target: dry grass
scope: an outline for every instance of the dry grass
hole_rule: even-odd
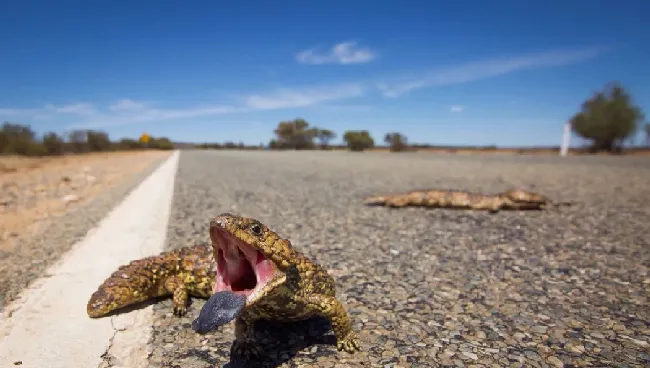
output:
[[[29,171],[35,169],[46,167],[52,167],[60,165],[66,165],[92,162],[104,160],[116,157],[131,156],[151,152],[160,152],[155,150],[143,150],[139,151],[100,152],[83,154],[70,154],[61,156],[29,157],[14,155],[0,155],[0,173],[10,173],[20,171]]]
[[[29,158],[10,156],[0,157],[0,166],[3,171],[0,178],[0,251],[12,251],[17,245],[21,236],[38,230],[45,220],[65,214],[68,210],[92,199],[102,192],[116,185],[133,174],[142,170],[159,158],[169,155],[171,151],[159,151],[150,150],[144,151],[97,153],[41,158]],[[77,199],[70,201],[62,200],[67,195],[73,195]]]

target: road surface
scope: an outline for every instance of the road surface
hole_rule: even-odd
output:
[[[208,367],[228,365],[233,332],[232,323],[216,334],[196,335],[189,326],[204,302],[194,298],[187,317],[173,317],[169,300],[105,319],[91,320],[85,316],[85,302],[92,291],[117,265],[161,251],[208,240],[207,224],[210,217],[226,211],[257,217],[293,241],[294,245],[327,267],[336,278],[338,295],[347,306],[362,340],[362,353],[353,356],[336,352],[328,326],[319,320],[287,325],[262,324],[257,335],[266,353],[258,367],[293,366],[334,367],[357,366],[398,367],[473,366],[477,367],[646,366],[650,365],[650,291],[650,241],[647,236],[650,219],[650,164],[646,158],[466,156],[388,153],[187,151],[175,154],[118,205],[87,236],[5,310],[0,329],[0,366],[21,362],[22,367]],[[577,200],[578,206],[549,212],[505,212],[494,214],[464,211],[363,207],[358,200],[366,194],[428,187],[456,188],[491,192],[516,187],[531,188],[558,200]]]

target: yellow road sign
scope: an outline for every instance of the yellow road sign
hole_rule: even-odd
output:
[[[141,142],[146,144],[150,140],[150,136],[146,133],[143,133],[140,138],[140,140]]]

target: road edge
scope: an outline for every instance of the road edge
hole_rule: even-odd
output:
[[[148,343],[151,334],[152,306],[125,314],[103,319],[89,319],[85,312],[85,303],[88,297],[107,276],[119,266],[132,260],[161,252],[164,247],[180,153],[176,150],[154,172],[147,177],[78,242],[46,271],[44,275],[25,288],[19,297],[6,307],[0,317],[0,361],[9,366],[20,361],[23,367],[42,367],[99,366],[108,357],[112,357],[114,366],[137,367],[147,363]]]

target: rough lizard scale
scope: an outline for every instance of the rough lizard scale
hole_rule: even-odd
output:
[[[554,202],[539,193],[522,190],[509,190],[501,193],[489,194],[474,192],[455,190],[430,189],[416,190],[403,193],[369,196],[362,201],[367,205],[376,205],[397,208],[413,206],[432,208],[467,209],[472,210],[485,210],[491,212],[497,212],[501,210],[542,210],[552,206],[571,205],[573,202]]]
[[[209,229],[212,246],[202,245],[187,247],[131,262],[115,271],[90,298],[87,307],[89,317],[101,317],[118,309],[157,297],[173,295],[174,312],[178,315],[185,315],[188,296],[208,298],[216,291],[229,291],[246,297],[246,303],[235,322],[235,340],[232,347],[234,353],[243,356],[254,356],[259,354],[259,349],[254,340],[253,327],[256,320],[269,319],[284,321],[299,321],[318,315],[325,317],[330,321],[337,340],[337,349],[351,353],[360,350],[360,344],[344,306],[336,297],[334,280],[322,266],[314,262],[293,247],[289,240],[283,238],[256,219],[225,213],[211,219]]]
[[[314,262],[293,247],[289,240],[283,238],[256,219],[225,213],[214,218],[210,224],[210,233],[214,254],[218,264],[218,272],[215,291],[229,290],[247,297],[245,309],[236,318],[235,332],[236,338],[232,350],[237,354],[245,356],[257,355],[259,351],[254,341],[253,326],[256,320],[271,319],[283,321],[300,321],[319,314],[330,321],[337,340],[337,349],[353,353],[360,350],[359,340],[352,329],[350,319],[342,303],[336,298],[335,281],[322,266]]]
[[[213,257],[211,248],[209,244],[199,244],[161,253],[157,255],[132,261],[127,265],[121,266],[106,279],[91,296],[87,304],[87,312],[90,317],[95,318],[101,317],[119,309],[138,303],[159,297],[172,296],[174,314],[181,316],[186,314],[189,296],[208,298],[213,294],[213,287],[216,277],[216,262]]]

